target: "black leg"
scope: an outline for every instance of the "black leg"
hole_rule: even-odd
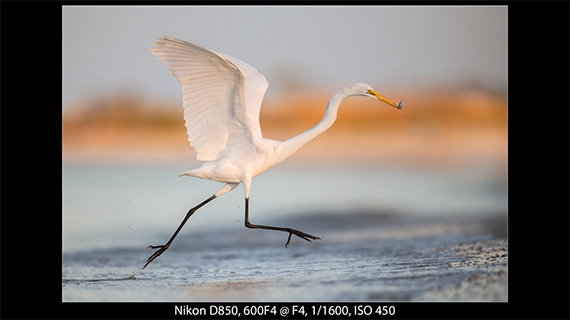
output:
[[[292,234],[294,234],[299,237],[307,241],[311,242],[311,240],[322,240],[318,237],[316,237],[294,229],[288,228],[277,227],[269,226],[258,225],[254,225],[249,222],[249,200],[247,197],[245,200],[245,227],[253,229],[264,229],[288,232],[289,236],[285,245],[286,249],[290,243]]]
[[[144,268],[165,251],[167,250],[177,235],[185,224],[192,214],[205,205],[217,197],[214,195],[189,210],[184,219],[173,235],[168,242],[164,245],[152,246],[147,247],[153,249],[159,249],[150,256],[145,264],[142,268],[137,271],[137,273],[143,270]],[[133,278],[136,273],[131,275]]]

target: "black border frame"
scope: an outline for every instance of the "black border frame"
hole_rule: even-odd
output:
[[[569,1],[509,1],[453,2],[443,1],[357,2],[348,5],[508,5],[508,52],[509,152],[508,156],[509,202],[509,302],[502,303],[365,303],[371,305],[396,305],[397,313],[389,318],[456,319],[569,319],[569,281],[569,170],[569,18]],[[59,125],[61,121],[61,39],[62,5],[151,5],[153,2],[29,2],[1,1],[1,62],[0,157],[1,197],[0,318],[5,319],[80,319],[113,318],[137,319],[176,318],[173,307],[184,303],[62,303],[61,298],[61,215],[61,197],[52,194],[61,189],[61,133]],[[340,305],[336,303],[228,303],[220,305],[272,305],[279,306],[306,305]],[[230,4],[234,2],[161,2],[160,5]],[[213,304],[195,304],[208,307]]]

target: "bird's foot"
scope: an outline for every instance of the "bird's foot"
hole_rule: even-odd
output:
[[[151,262],[159,256],[165,251],[169,248],[169,245],[159,245],[157,246],[148,246],[148,249],[160,249],[156,251],[148,258],[146,265],[145,263],[145,267]]]
[[[311,238],[313,240],[321,240],[320,238],[303,232],[298,230],[292,229],[288,229],[290,230],[286,230],[289,232],[289,236],[286,244],[285,245],[286,249],[290,243],[292,235],[294,234],[299,237],[309,242],[311,242]]]
[[[148,249],[160,249],[156,251],[148,258],[146,263],[145,264],[137,273],[141,271],[149,264],[159,256],[165,251],[169,248],[169,244],[165,245],[151,246],[148,246]]]
[[[146,263],[137,271],[132,273],[131,274],[128,278],[129,279],[136,279],[136,275],[140,272],[146,268],[146,266],[168,249],[169,245],[160,245],[156,246],[149,246],[146,248],[151,249],[160,249],[155,252],[148,258]]]

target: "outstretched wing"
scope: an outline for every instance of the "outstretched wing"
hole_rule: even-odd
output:
[[[198,160],[207,161],[216,160],[218,155],[226,146],[231,139],[240,140],[246,140],[251,143],[256,139],[261,137],[259,122],[259,109],[268,83],[263,76],[252,67],[241,61],[200,47],[182,40],[165,36],[155,43],[156,47],[151,49],[152,53],[162,62],[166,65],[182,86],[185,125],[187,129],[188,139],[191,146],[195,147]]]
[[[264,76],[258,70],[246,63],[238,59],[222,53],[216,53],[219,55],[230,61],[240,69],[244,74],[246,78],[245,87],[246,108],[249,119],[252,126],[255,131],[257,136],[262,137],[259,120],[260,110],[263,98],[268,87],[268,82]]]

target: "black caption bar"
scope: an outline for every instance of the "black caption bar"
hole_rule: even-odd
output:
[[[57,319],[102,318],[111,317],[118,314],[124,319],[199,319],[214,318],[237,319],[312,319],[316,318],[337,319],[459,319],[467,317],[471,319],[480,319],[485,318],[489,315],[504,314],[513,319],[519,318],[514,311],[519,310],[516,306],[511,303],[502,302],[488,303],[467,303],[463,302],[445,303],[424,302],[420,303],[400,302],[256,302],[240,302],[156,302],[148,303],[60,303],[62,317]]]
[[[351,304],[318,303],[314,304],[303,303],[299,304],[294,303],[288,304],[257,303],[253,304],[238,304],[230,303],[226,304],[220,303],[206,305],[186,304],[174,304],[172,311],[174,316],[187,317],[217,317],[240,318],[254,318],[261,317],[266,318],[297,319],[321,317],[332,318],[362,318],[383,316],[388,317],[396,315],[396,306],[392,304],[379,304],[373,303]]]

